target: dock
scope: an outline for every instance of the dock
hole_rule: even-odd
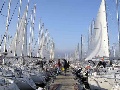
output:
[[[65,76],[63,71],[60,75],[58,75],[54,81],[55,82],[51,84],[50,90],[79,90],[78,84],[77,80],[74,79],[75,77],[70,70],[68,71],[67,72]]]

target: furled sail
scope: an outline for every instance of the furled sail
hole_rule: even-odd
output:
[[[97,58],[102,57],[109,57],[109,53],[108,40],[108,33],[107,29],[108,31],[107,24],[106,9],[105,4],[105,0],[102,0],[100,7],[98,12],[97,17],[94,24],[94,28],[92,36],[92,42],[89,47],[88,53],[87,57],[88,56],[85,60],[91,60],[93,58],[99,57]]]
[[[26,11],[27,13],[26,9],[22,18],[21,18],[19,22],[19,26],[14,38],[13,38],[8,54],[8,56],[14,56],[14,52],[16,52],[16,55],[19,56],[23,55],[26,56],[27,52],[27,47],[26,49],[27,41],[26,43],[27,36],[26,32],[27,34],[27,30],[26,26],[27,28],[26,19]],[[16,47],[16,51],[15,48],[15,44],[17,44]],[[18,32],[18,36],[17,34]]]

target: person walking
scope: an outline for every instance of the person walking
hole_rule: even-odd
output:
[[[57,68],[57,74],[60,74],[61,64],[60,59],[58,59]]]
[[[64,63],[63,61],[64,73],[66,77],[67,66],[68,68],[67,60],[63,59]]]

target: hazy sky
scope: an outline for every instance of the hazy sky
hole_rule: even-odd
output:
[[[40,17],[45,26],[45,28],[48,29],[49,32],[51,37],[53,37],[57,51],[63,51],[74,50],[77,45],[80,41],[80,37],[82,33],[85,38],[84,37],[84,42],[87,42],[87,38],[88,30],[90,24],[94,17],[95,19],[101,2],[101,0],[30,0],[30,5],[29,10],[28,17],[30,17],[30,12],[34,5],[35,3],[37,7],[36,12],[35,32],[35,37],[39,36],[38,35],[38,24]],[[116,11],[115,0],[106,0],[107,4],[108,25],[109,29],[108,28],[110,44],[118,42],[117,41],[117,30]],[[16,30],[17,17],[18,13],[18,7],[15,11],[15,13],[12,20],[10,24],[9,30],[9,34],[14,35],[14,34]],[[6,17],[5,17],[1,15],[0,18],[0,35],[4,33],[5,31]],[[11,7],[11,17],[17,3],[20,0],[12,0]],[[5,0],[6,1],[7,1],[4,6],[2,12],[2,14],[7,16],[7,9],[8,1],[10,0]],[[21,17],[25,9],[26,3],[27,5],[27,0],[21,0],[23,1],[21,11]],[[0,0],[0,10],[2,6],[4,0]],[[28,25],[28,29],[29,31],[29,27]]]

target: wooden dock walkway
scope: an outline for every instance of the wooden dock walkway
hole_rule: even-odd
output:
[[[49,90],[79,90],[77,85],[77,81],[73,79],[75,78],[70,70],[66,73],[66,77],[63,72],[60,76],[59,74],[54,81],[55,82],[51,84],[51,89]]]

